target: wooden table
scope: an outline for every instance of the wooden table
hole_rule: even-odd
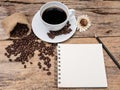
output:
[[[100,38],[106,46],[118,61],[120,64],[120,1],[118,0],[68,0],[58,0],[64,3],[70,8],[74,8],[76,11],[76,17],[80,15],[87,14],[90,18],[92,22],[92,26],[88,31],[84,32],[81,33],[77,31],[72,38],[63,43],[84,43],[82,44],[89,43],[98,43],[96,39],[94,37],[94,30],[96,33]],[[51,67],[52,75],[47,77],[46,73],[45,73],[38,69],[39,68],[35,65],[38,59],[37,55],[32,59],[34,62],[33,66],[29,65],[28,66],[25,70],[21,64],[16,62],[10,63],[6,57],[4,55],[5,51],[5,47],[7,47],[13,41],[9,40],[1,40],[0,43],[0,90],[58,90],[55,85],[54,66],[54,59],[52,59],[52,69]],[[23,13],[27,16],[28,16],[30,23],[32,19],[34,14],[38,11],[40,6],[51,0],[0,0],[0,22],[1,22],[3,18],[15,12],[19,12]],[[107,88],[100,89],[98,90],[116,90],[120,90],[120,71],[109,56],[108,56],[106,52],[104,50],[104,54],[105,64],[107,74],[108,86]],[[97,90],[99,89],[95,89],[82,88],[80,89],[59,89],[62,90]],[[0,34],[1,37],[4,34]],[[1,26],[0,29],[2,29]]]

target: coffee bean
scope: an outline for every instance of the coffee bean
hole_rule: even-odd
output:
[[[43,68],[44,72],[46,69],[44,66]]]
[[[41,66],[41,64],[42,63],[38,62],[38,66]]]
[[[51,62],[50,64],[51,58],[50,60],[49,56],[55,56],[54,54],[57,44],[50,44],[46,45],[46,43],[42,41],[38,41],[38,38],[34,35],[33,31],[31,34],[26,37],[23,38],[18,40],[13,40],[13,43],[7,46],[5,49],[7,52],[5,54],[6,57],[10,58],[12,55],[17,56],[16,58],[11,61],[20,62],[24,65],[24,68],[27,68],[27,65],[25,65],[28,61],[31,65],[33,63],[29,61],[33,56],[34,58],[34,53],[37,49],[39,52],[39,54],[38,55],[40,60],[43,60],[41,61],[39,61],[37,66],[38,66],[39,69],[43,69],[43,71],[49,71],[49,70],[51,66]],[[43,67],[41,63],[43,62],[43,63],[45,62],[44,66],[43,64]]]
[[[25,66],[24,64],[24,68],[27,68],[26,64]]]
[[[40,69],[43,67],[40,65],[39,68]]]
[[[47,65],[49,63],[45,61],[44,64]]]
[[[48,64],[47,67],[50,68],[51,66],[51,64]]]
[[[22,63],[23,64],[25,64],[24,60]]]
[[[33,64],[31,61],[30,64]]]
[[[29,62],[27,58],[25,61],[28,62]]]
[[[67,24],[60,30],[56,31],[52,31],[50,30],[47,34],[49,38],[53,39],[57,36],[59,35],[66,34],[70,33],[72,31],[71,28],[68,28],[71,26],[69,22],[67,22]]]
[[[47,72],[47,75],[51,75],[51,72]]]
[[[27,33],[29,29],[26,24],[17,23],[17,24],[11,32],[10,31],[10,36],[13,37],[22,37],[27,34]]]
[[[10,62],[12,62],[12,59],[9,59]]]
[[[46,57],[47,62],[50,62],[52,60],[48,57]]]
[[[49,71],[49,69],[45,69],[45,71]]]
[[[7,56],[9,54],[5,53],[4,55]]]

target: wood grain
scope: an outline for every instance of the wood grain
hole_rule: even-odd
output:
[[[14,62],[10,63],[6,57],[4,55],[6,45],[7,46],[13,42],[9,41],[1,41],[0,46],[0,82],[0,89],[7,90],[41,90],[57,90],[55,82],[56,82],[55,79],[54,73],[55,74],[54,68],[55,64],[54,65],[55,60],[56,59],[52,58],[52,69],[51,67],[52,74],[51,76],[47,76],[46,73],[41,70],[38,69],[37,64],[38,59],[37,52],[36,53],[35,57],[31,59],[33,61],[33,65],[30,65],[28,62],[27,67],[29,68],[24,69],[22,64]],[[119,90],[120,88],[120,84],[119,80],[120,78],[120,74],[119,70],[112,61],[106,53],[104,50],[104,52],[105,64],[106,68],[108,83],[108,88],[104,89],[99,89],[102,90]],[[63,43],[79,43],[84,44],[91,43],[98,43],[95,38],[72,38],[67,41]],[[112,39],[110,38],[103,38],[101,39],[105,41],[109,41]],[[111,44],[109,44],[109,47],[113,47],[112,48],[114,47],[110,45],[114,45],[115,42],[111,42]],[[114,51],[115,54],[117,52],[117,50],[111,49],[111,51]],[[62,90],[75,90],[73,89],[59,89]],[[77,90],[87,90],[85,89],[74,89]],[[90,90],[94,90],[93,89],[90,89]],[[119,50],[120,48],[120,47],[118,48]],[[94,89],[95,90],[97,90],[98,89]],[[113,38],[116,39],[118,38]]]
[[[37,64],[38,60],[37,51],[35,52],[35,56],[30,60],[34,62],[31,66],[28,62],[26,70],[21,63],[13,62],[10,63],[4,54],[6,52],[5,49],[8,45],[12,43],[12,41],[8,40],[3,40],[5,41],[0,41],[0,90],[120,90],[120,70],[119,70],[104,50],[104,54],[105,64],[107,75],[108,82],[108,86],[107,88],[99,89],[95,88],[87,89],[89,88],[72,89],[66,88],[68,89],[60,89],[56,88],[56,83],[57,85],[55,78],[56,78],[55,65],[55,58],[51,56],[52,62],[52,66],[51,70],[52,74],[51,76],[47,76],[46,73],[39,69],[38,70]],[[90,27],[88,31],[80,33],[79,31],[76,32],[72,38],[64,42],[65,43],[79,43],[83,44],[88,43],[98,43],[94,37],[94,33],[95,33],[102,38],[100,38],[106,46],[115,57],[118,61],[120,64],[120,32],[119,28],[120,24],[120,1],[118,0],[56,0],[62,2],[68,6],[70,8],[72,8],[76,10],[76,19],[79,15],[83,15],[87,14],[92,22],[92,26]],[[49,1],[53,1],[51,0],[0,0],[0,23],[6,17],[16,12],[20,12],[25,14],[28,18],[31,24],[32,19],[34,15],[39,9],[42,5]],[[0,26],[0,39],[6,39],[4,31],[1,25]],[[15,58],[14,56],[11,58]]]
[[[4,54],[6,51],[5,52],[5,47],[6,47],[13,42],[9,41],[1,41],[0,46],[0,89],[7,90],[31,90],[35,89],[42,90],[47,90],[47,88],[51,88],[54,87],[54,74],[55,76],[54,71],[54,64],[55,62],[54,57],[51,57],[52,61],[51,59],[52,68],[50,68],[50,71],[53,73],[51,74],[53,75],[49,76],[45,73],[48,73],[38,68],[37,63],[38,62],[39,62],[38,52],[36,50],[35,55],[30,61],[34,63],[32,65],[29,63],[25,64],[27,65],[27,67],[25,70],[24,67],[20,62],[14,62],[10,63],[9,60]],[[12,56],[11,59],[15,58],[16,57]],[[42,61],[42,66],[44,66],[43,63]]]
[[[120,36],[120,32],[119,28],[120,22],[120,2],[118,1],[112,2],[114,1],[84,1],[74,0],[76,1],[70,0],[59,0],[66,4],[69,8],[72,8],[76,10],[76,17],[80,16],[78,15],[83,15],[87,14],[92,22],[92,27],[90,27],[88,31],[80,33],[81,32],[76,32],[74,36],[75,37],[93,37],[94,35],[94,31],[95,31],[97,35],[102,37],[111,36]],[[8,0],[10,1],[5,1],[2,3],[2,7],[1,14],[0,13],[1,18],[0,21],[6,16],[10,15],[16,12],[20,12],[26,14],[24,15],[28,16],[30,22],[31,22],[34,15],[39,9],[42,5],[51,0],[42,0],[44,1],[36,0],[26,0],[28,1],[22,0]],[[23,2],[28,2],[27,4]],[[19,3],[22,2],[24,3]]]

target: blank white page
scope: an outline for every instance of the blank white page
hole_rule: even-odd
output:
[[[81,87],[107,87],[107,82],[105,68],[103,54],[102,45],[100,44],[58,44],[57,50],[58,58],[58,87],[63,87],[61,88],[68,87],[72,88]]]

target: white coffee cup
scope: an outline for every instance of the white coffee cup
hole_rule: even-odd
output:
[[[43,5],[40,9],[40,18],[43,23],[48,29],[48,30],[57,31],[63,28],[72,16],[74,15],[75,11],[74,9],[68,9],[68,7],[62,3],[57,1],[53,1],[49,2]],[[67,16],[66,20],[59,24],[50,24],[46,22],[42,19],[42,16],[43,12],[47,9],[51,7],[56,7],[60,8],[65,11],[65,12]]]

